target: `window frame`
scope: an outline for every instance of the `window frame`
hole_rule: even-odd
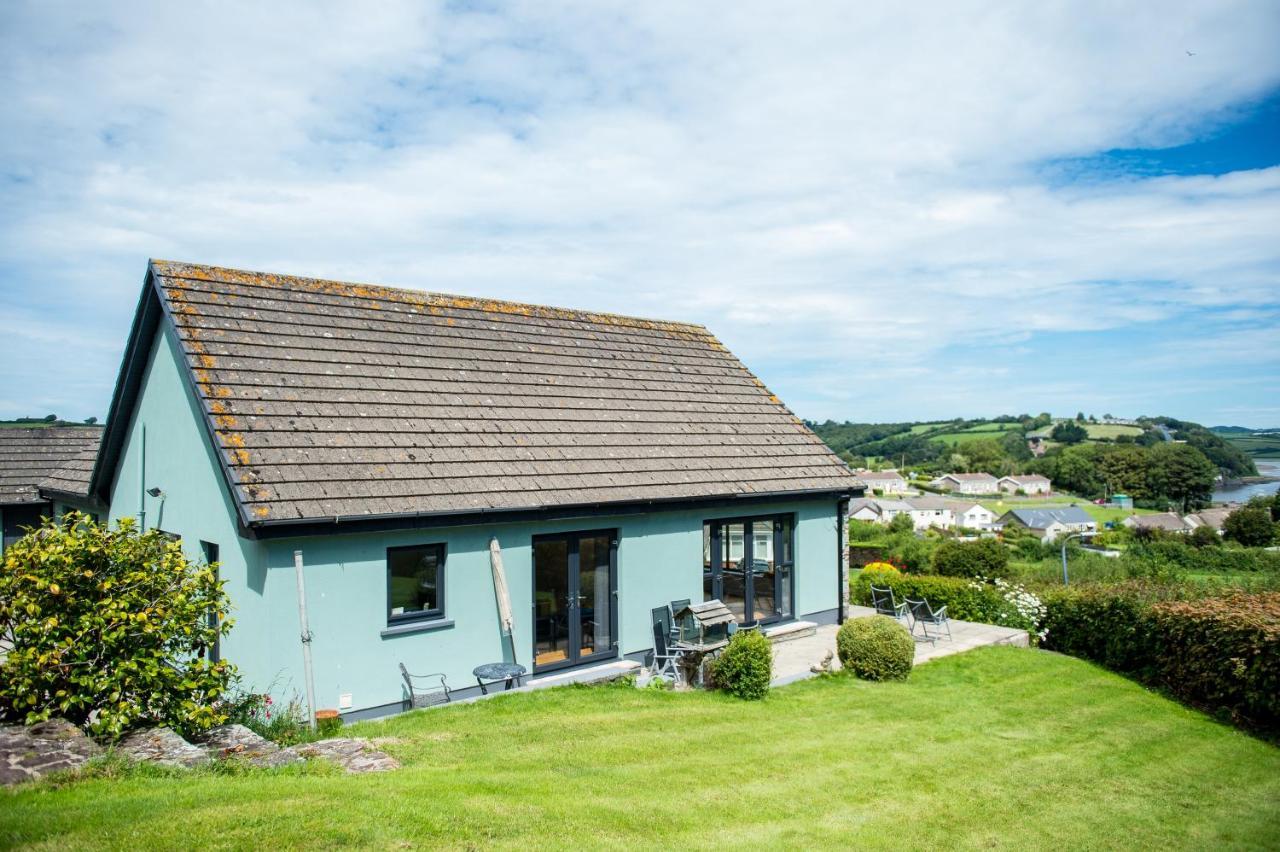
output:
[[[385,610],[388,628],[420,622],[439,621],[445,618],[446,569],[448,554],[447,542],[423,542],[386,548],[385,578],[386,582]],[[417,610],[407,613],[393,614],[391,591],[392,570],[391,565],[392,554],[400,551],[420,550],[426,548],[438,548],[439,553],[436,584],[437,588],[437,606],[429,610]]]
[[[718,587],[723,596],[723,565],[719,550],[724,526],[732,524],[742,524],[746,532],[754,523],[769,521],[773,526],[773,545],[776,567],[786,567],[786,590],[786,597],[791,609],[790,613],[780,611],[767,618],[743,622],[748,625],[784,622],[797,618],[795,593],[796,579],[796,533],[798,520],[796,512],[778,512],[750,515],[704,518],[702,524],[704,529],[710,528],[711,565],[703,568],[703,582],[705,588],[706,574],[710,570],[713,588]],[[754,587],[755,579],[754,574],[743,606],[750,612],[754,610]],[[789,530],[789,542],[784,542],[780,527]],[[775,602],[779,588],[775,587]],[[783,560],[784,554],[790,558]]]

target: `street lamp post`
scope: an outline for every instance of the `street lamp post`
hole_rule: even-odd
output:
[[[1062,539],[1061,554],[1063,578],[1064,586],[1069,584],[1068,574],[1067,551],[1067,542],[1074,538],[1078,538],[1083,539],[1084,533],[1077,532],[1067,535]]]

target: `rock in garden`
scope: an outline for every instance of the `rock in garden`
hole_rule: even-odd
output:
[[[280,747],[241,724],[229,724],[212,728],[198,742],[208,753],[210,757],[217,759],[236,756],[253,757],[278,751]]]
[[[77,768],[93,757],[102,753],[102,749],[73,724],[62,719],[55,719],[29,726],[20,725],[0,726],[0,784],[9,785],[29,780],[34,780],[52,772]]]
[[[204,749],[190,743],[169,728],[159,727],[135,731],[125,736],[117,745],[117,750],[122,754],[135,760],[189,768],[209,762],[210,758]]]
[[[342,767],[349,773],[363,773],[389,771],[399,768],[400,764],[393,757],[377,750],[368,740],[347,738],[334,738],[296,745],[283,749],[281,753],[291,753],[303,758],[314,758],[325,759]]]

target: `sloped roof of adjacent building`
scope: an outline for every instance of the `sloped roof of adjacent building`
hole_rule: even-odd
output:
[[[1079,506],[1067,506],[1065,507],[1039,508],[1022,508],[1009,510],[1002,518],[1012,516],[1031,529],[1046,529],[1055,522],[1070,525],[1094,523],[1094,519]]]
[[[873,471],[864,470],[856,472],[857,478],[866,481],[870,480],[891,481],[905,481],[898,471],[894,470],[882,471]]]
[[[987,473],[949,473],[938,477],[938,480],[950,478],[960,482],[997,482],[996,477]]]
[[[1210,507],[1189,515],[1185,519],[1190,526],[1207,526],[1216,530],[1221,530],[1227,516],[1239,506],[1224,506],[1222,507]]]
[[[1190,525],[1183,520],[1178,514],[1170,512],[1142,515],[1134,515],[1126,519],[1130,526],[1149,529],[1158,529],[1171,532],[1177,532],[1189,529]]]
[[[1023,475],[1009,475],[1002,477],[1000,481],[1009,480],[1018,483],[1038,483],[1042,482],[1047,483],[1051,481],[1043,475],[1035,474],[1025,474]]]
[[[0,504],[42,503],[41,489],[76,496],[85,496],[88,492],[88,471],[92,468],[103,430],[97,426],[72,427],[53,426],[36,428],[0,428]]]
[[[856,492],[861,486],[847,467],[705,328],[695,325],[153,260],[147,278],[165,318],[174,328],[244,523],[250,526],[347,519],[725,498],[768,494]],[[144,303],[133,335],[145,334]]]

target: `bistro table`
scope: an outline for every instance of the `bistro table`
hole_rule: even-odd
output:
[[[708,657],[712,657],[729,644],[727,639],[708,643],[679,640],[671,644],[671,649],[681,653],[680,665],[685,672],[686,683],[693,685],[702,685],[704,680],[703,671],[705,662]]]
[[[498,662],[481,665],[473,669],[473,675],[477,680],[483,694],[487,695],[487,685],[501,681],[505,681],[505,690],[511,690],[513,683],[520,687],[520,678],[527,673],[524,666],[513,663]]]

